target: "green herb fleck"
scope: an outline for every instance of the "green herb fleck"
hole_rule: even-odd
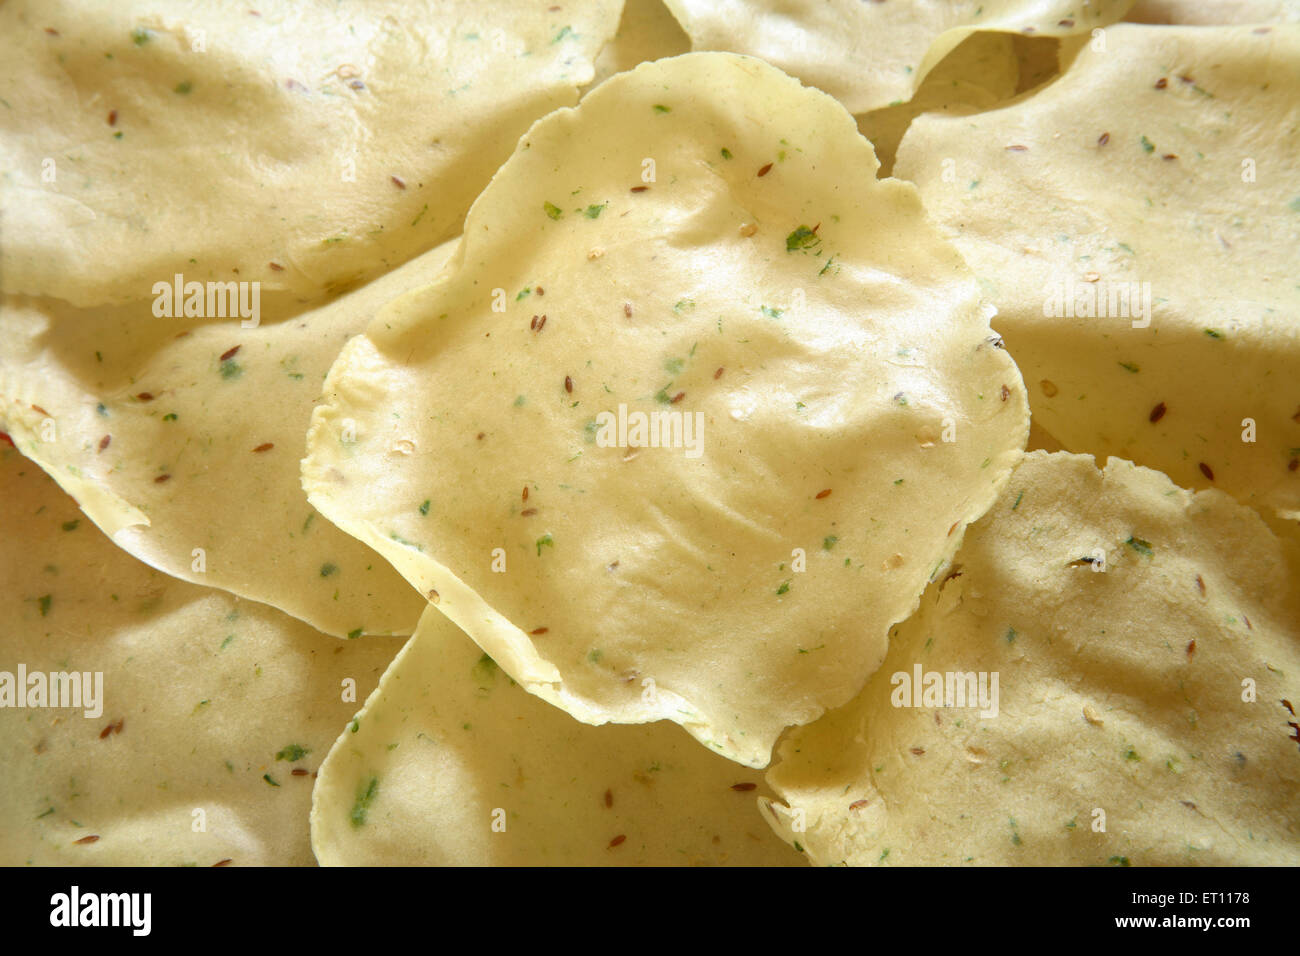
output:
[[[1139,366],[1133,363],[1127,362],[1120,362],[1119,365],[1126,370],[1132,373],[1138,373],[1140,370]]]
[[[280,787],[280,784],[273,779],[269,774],[264,774],[262,779],[269,785],[275,787]]]
[[[311,752],[309,748],[305,748],[297,744],[290,744],[276,754],[276,761],[282,761],[295,762],[300,760]]]
[[[523,289],[518,293],[516,297],[516,301],[519,301],[531,294],[532,289],[529,287]]]
[[[823,549],[828,551],[832,549],[839,539],[836,535],[827,535],[823,541]]]
[[[426,499],[419,507],[419,511],[422,516],[427,516],[429,512],[431,504],[431,499]]]
[[[800,226],[788,235],[786,241],[787,252],[812,249],[819,245],[821,240],[813,230],[804,225]]]
[[[176,421],[178,417],[176,413],[169,413],[164,415],[162,421],[167,422]]]
[[[554,547],[552,535],[548,532],[536,540],[535,544],[538,558],[541,556],[541,551],[543,547]]]
[[[47,594],[38,598],[37,601],[39,607],[40,615],[43,617],[47,616],[51,605],[52,595]]]
[[[1220,340],[1224,338],[1223,334],[1217,330],[1210,328],[1206,328],[1203,333],[1213,339]]]
[[[1154,145],[1145,135],[1141,135],[1141,145],[1143,150],[1148,154],[1154,151]]]
[[[660,104],[656,104],[652,107],[656,113],[665,114],[671,112],[671,108],[665,105]]]
[[[363,634],[363,628],[357,628],[353,630],[348,632],[347,637],[350,641],[358,638]]]
[[[597,219],[600,215],[607,205],[607,203],[598,204],[588,205],[585,211],[585,216],[590,219]]]
[[[62,530],[65,532],[70,532],[75,530],[79,525],[79,519],[75,519],[70,521],[62,523]]]
[[[1007,643],[1013,643],[1018,635],[1018,632],[1012,627],[1008,627],[1005,636]]]
[[[778,319],[782,317],[784,310],[764,305],[760,307],[760,311],[769,318]]]
[[[327,562],[322,565],[320,569],[320,577],[328,577],[334,574],[338,571],[338,567],[334,563]]]
[[[671,374],[677,374],[681,372],[684,366],[684,360],[680,358],[672,358],[665,361],[664,366],[665,370]]]
[[[1127,867],[1131,866],[1129,858],[1122,856],[1112,856],[1108,861],[1109,864],[1114,866]]]
[[[780,586],[776,591],[776,595],[783,595],[789,591],[791,581],[787,581],[783,582]]]
[[[728,148],[724,147],[719,151],[723,159],[729,160],[733,158],[732,154]],[[1300,203],[1300,198],[1295,201]]]
[[[376,797],[378,792],[378,782],[377,777],[371,776],[369,782],[358,790],[357,796],[350,813],[350,821],[353,828],[358,828],[365,824],[368,810]]]
[[[220,372],[223,380],[231,380],[238,379],[242,374],[244,367],[232,359],[228,359],[220,364]]]
[[[137,28],[131,31],[131,37],[134,44],[138,46],[143,46],[151,40],[153,32],[143,28]]]
[[[1153,556],[1153,550],[1149,542],[1142,539],[1131,536],[1125,543],[1138,553],[1147,556]]]
[[[189,80],[178,83],[174,89],[174,92],[178,94],[185,95],[190,93],[192,89],[192,84]]]
[[[562,217],[563,213],[559,207],[548,201],[544,201],[544,209],[548,217],[557,221]]]

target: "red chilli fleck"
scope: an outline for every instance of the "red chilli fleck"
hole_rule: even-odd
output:
[[[90,844],[96,842],[101,838],[97,835],[91,835],[72,842],[76,845]]]
[[[404,181],[399,177],[393,174],[390,178],[394,185],[401,189],[406,189],[406,185]]]
[[[257,453],[264,452],[270,450],[274,447],[274,444],[270,442],[265,442],[254,448],[252,452]]]
[[[649,187],[645,185],[641,185],[630,188],[631,193],[640,193],[646,191]]]
[[[1074,26],[1075,22],[1073,19],[1067,18],[1058,21],[1058,26],[1066,28],[1070,28]]]
[[[528,508],[521,511],[521,516],[528,517],[537,514],[537,508]]]
[[[1288,464],[1288,470],[1293,472],[1300,468],[1300,459],[1293,458]]]
[[[522,493],[522,500],[527,501],[529,497],[529,490],[528,486],[524,486]]]
[[[539,333],[541,332],[545,325],[547,320],[547,315],[543,314],[540,318],[535,330]]]
[[[270,270],[278,272],[284,271],[284,267],[276,262],[272,261],[268,263]]]
[[[213,864],[211,868],[223,868],[228,866],[232,863],[232,859],[228,858],[225,858]]]
[[[1028,150],[1028,147],[1023,145],[1017,144],[1005,146],[1005,150],[1010,151],[1023,152]]]
[[[1110,139],[1109,132],[1103,132],[1097,141],[1099,146],[1104,146],[1108,144]]]
[[[626,835],[620,834],[612,839],[607,847],[611,849],[622,844],[626,839]]]
[[[670,401],[671,404],[676,404],[680,402],[685,396],[685,392],[683,391],[674,395]]]
[[[43,407],[34,404],[30,405],[31,409],[42,415],[49,416],[49,413]],[[153,396],[147,396],[150,398]]]
[[[1166,89],[1168,82],[1166,77],[1161,77],[1155,84],[1155,89],[1162,90]]]
[[[921,756],[925,754],[924,748],[918,747],[911,747],[909,749],[912,754],[916,756]]]
[[[98,450],[101,452],[107,449],[111,442],[111,435],[104,435],[101,439],[98,445]]]
[[[631,303],[626,303],[625,301],[623,308],[624,313],[625,317],[630,318],[632,317],[633,311]]]
[[[1159,402],[1151,411],[1149,415],[1149,420],[1151,423],[1155,423],[1161,420],[1166,413],[1167,409],[1165,402]]]
[[[296,768],[291,771],[291,775],[296,776],[305,776],[309,775],[310,771],[302,768]]]
[[[11,436],[4,432],[0,432],[0,441],[3,441],[12,447],[16,447]],[[101,449],[106,446],[101,442]]]
[[[854,810],[862,809],[868,805],[869,801],[865,799],[860,799],[850,804],[849,809]]]
[[[766,175],[772,168],[773,164],[769,162],[758,170],[757,175],[758,177],[762,177]]]
[[[136,398],[142,402],[148,402],[154,400],[154,394],[147,392],[142,392],[137,394]]]
[[[116,109],[109,111],[107,118],[108,125],[115,126],[118,118],[118,111]]]
[[[730,789],[739,792],[746,792],[755,790],[757,788],[757,784],[752,782],[743,782],[741,783],[733,784]]]
[[[566,376],[564,382],[564,386],[566,393],[572,393],[573,389],[573,382],[570,376]]]
[[[223,362],[232,358],[239,352],[242,347],[241,345],[236,345],[225,352],[221,355],[219,360]]]
[[[529,632],[530,636],[537,636],[548,633],[549,629],[548,627],[540,627],[536,628]]]
[[[44,28],[44,32],[49,35],[57,37],[61,35],[56,28],[48,27]]]
[[[1200,471],[1208,481],[1214,481],[1214,474],[1209,465],[1201,461],[1198,465]]]
[[[821,491],[816,494],[815,498],[819,500],[827,497],[832,494],[832,489],[827,488]]]
[[[1206,593],[1205,585],[1201,575],[1198,574],[1196,577],[1196,583],[1199,593],[1203,595]]]
[[[1189,660],[1196,654],[1196,642],[1193,638],[1188,644],[1186,648],[1186,653]]]
[[[535,294],[540,297],[540,296],[544,296],[544,289],[538,285],[534,290]]]
[[[1006,385],[1002,385],[1000,395],[1001,393],[1001,399],[1004,403],[1009,399],[1010,391]]]
[[[716,380],[721,378],[724,372],[724,367],[719,367],[715,372],[713,378]]]
[[[1161,158],[1165,161],[1172,161],[1178,158],[1177,154],[1164,154]]]
[[[159,484],[163,483],[167,481],[172,477],[169,473],[167,474],[163,474],[155,477],[154,482]]]
[[[1286,699],[1282,699],[1281,702],[1284,707],[1295,717],[1296,713],[1290,701]]]
[[[604,794],[604,804],[606,808],[612,808],[613,804],[613,797],[611,789],[607,789]]]

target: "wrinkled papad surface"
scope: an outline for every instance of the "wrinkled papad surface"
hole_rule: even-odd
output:
[[[989,108],[1016,95],[1020,67],[1015,52],[1015,37],[1003,33],[979,32],[966,39],[932,70],[908,101],[873,110],[857,117],[859,130],[872,144],[881,163],[880,176],[890,176],[899,143],[911,122],[922,113],[936,110],[961,115]]]
[[[127,551],[171,575],[269,603],[336,636],[411,632],[425,603],[376,553],[317,517],[302,492],[298,466],[312,407],[325,374],[348,337],[360,331],[385,302],[434,279],[455,248],[454,240],[324,306],[245,329],[239,319],[212,324],[151,317],[147,305],[77,310],[54,300],[5,297],[0,305],[0,429],[79,501],[86,514]]]
[[[758,61],[728,54],[692,54],[646,65],[601,84],[576,111],[560,111],[537,124],[470,213],[463,242],[442,281],[395,302],[342,351],[313,418],[303,484],[320,513],[380,551],[522,685],[588,723],[675,720],[717,752],[762,767],[780,730],[848,700],[883,657],[888,626],[906,616],[969,522],[990,504],[1027,437],[1026,402],[1017,370],[988,327],[976,284],[955,252],[932,234],[909,184],[874,179],[875,158],[842,106]],[[649,447],[633,416],[677,414],[676,447]]]
[[[308,820],[313,776],[338,733],[380,677],[401,642],[381,637],[343,645],[270,608],[163,576],[114,547],[35,464],[0,444],[0,620],[0,671],[16,679],[21,664],[29,678],[38,672],[102,672],[102,714],[86,718],[86,708],[16,707],[0,682],[0,865],[23,865],[312,865]],[[344,679],[356,682],[350,700],[344,701]]]
[[[1041,36],[1086,35],[1121,18],[1134,0],[913,0],[884,3],[855,0],[665,0],[698,50],[725,50],[759,57],[838,98],[852,113],[863,113],[908,101],[929,72],[967,37],[982,31]]]
[[[1130,21],[1157,24],[1211,25],[1288,22],[1300,22],[1300,0],[1137,0],[1125,18]]]
[[[320,769],[313,800],[313,847],[324,865],[656,865],[801,865],[801,857],[772,834],[752,808],[760,776],[701,748],[672,724],[588,727],[522,690],[439,611],[431,607],[354,722],[345,729]]]
[[[523,4],[502,0],[376,0],[242,3],[61,0],[11,0],[0,7],[7,54],[0,62],[0,87],[7,90],[0,116],[0,217],[4,222],[3,291],[57,297],[80,307],[145,298],[155,282],[181,272],[190,280],[261,281],[265,291],[313,295],[376,275],[455,235],[471,202],[534,119],[576,101],[578,88],[593,79],[593,59],[616,30],[622,3],[612,0],[567,5]]]
[[[929,589],[918,613],[895,630],[887,660],[854,702],[786,738],[767,780],[786,802],[764,809],[778,831],[821,864],[1220,865],[1300,863],[1300,753],[1293,709],[1300,700],[1300,596],[1279,542],[1256,514],[1217,490],[1194,493],[1174,487],[1165,476],[1114,458],[1100,471],[1089,456],[1032,452],[1013,473],[999,502],[969,531],[948,575]],[[946,708],[902,692],[921,694],[930,673],[999,675],[997,710]]]
[[[1087,43],[1060,79],[1012,106],[967,117],[919,116],[903,139],[894,173],[919,184],[927,211],[956,242],[1000,311],[994,322],[1025,374],[1035,420],[1072,450],[1124,457],[1165,472],[1183,487],[1219,487],[1263,511],[1300,516],[1300,254],[1300,27],[1158,27],[1124,24],[1107,29],[1104,49]]]
[[[661,0],[625,0],[617,31],[613,37],[601,50],[595,61],[595,74],[591,86],[597,85],[615,74],[631,70],[640,63],[683,54],[691,50],[690,41],[674,17]]]

